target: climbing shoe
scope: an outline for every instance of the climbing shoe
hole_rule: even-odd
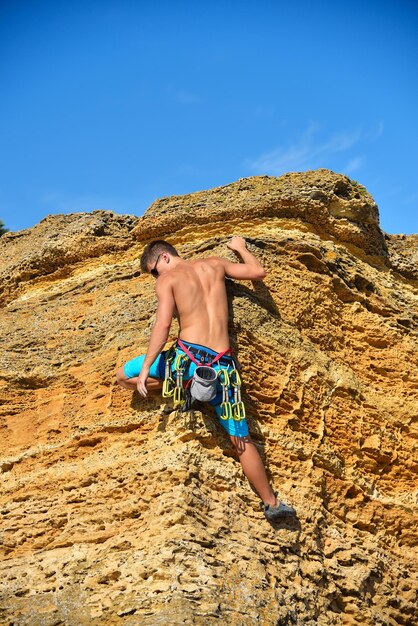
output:
[[[264,505],[264,515],[268,521],[274,521],[294,517],[296,516],[296,512],[294,508],[282,502],[277,500],[277,504],[274,506],[267,504]],[[275,492],[276,500],[278,495]]]

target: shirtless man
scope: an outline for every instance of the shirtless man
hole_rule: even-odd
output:
[[[244,263],[233,263],[226,259],[214,257],[194,260],[185,260],[180,257],[174,247],[162,240],[156,240],[147,245],[141,257],[141,269],[156,277],[156,292],[158,303],[156,318],[146,354],[133,359],[117,370],[116,377],[119,384],[127,390],[137,390],[141,396],[146,397],[148,390],[161,388],[164,377],[166,351],[162,352],[168,337],[174,313],[178,315],[180,328],[179,335],[183,348],[177,345],[176,354],[184,354],[186,349],[201,363],[209,363],[219,354],[229,350],[228,321],[228,307],[225,283],[225,277],[243,280],[261,280],[267,275],[259,261],[246,247],[245,239],[235,236],[227,244],[228,248],[238,253]],[[277,500],[268,480],[261,458],[249,435],[246,419],[232,419],[219,419],[237,450],[244,473],[264,503],[264,512],[267,519],[271,520],[296,515],[293,508]],[[212,365],[217,371],[221,368],[234,369],[234,361],[228,353]],[[184,380],[190,380],[197,366],[191,361],[184,375]],[[219,417],[221,400],[219,393],[212,403]]]

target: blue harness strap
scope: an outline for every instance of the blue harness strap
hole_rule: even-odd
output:
[[[180,339],[177,339],[177,344],[185,353],[196,365],[201,365],[200,364],[195,358],[192,353],[184,344]],[[232,354],[232,350],[229,348],[226,350],[216,354],[215,358],[209,363],[206,364],[209,366],[211,366],[218,361],[224,356],[227,354]]]

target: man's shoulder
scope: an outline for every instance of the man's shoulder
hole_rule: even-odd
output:
[[[223,266],[225,259],[224,259],[220,257],[213,256],[209,257],[197,259],[196,259],[195,263],[199,263],[210,264],[216,266]]]
[[[198,265],[202,265],[208,267],[206,268],[211,268],[212,271],[217,274],[220,278],[224,276],[225,272],[225,259],[219,257],[214,256],[198,259],[192,262]]]
[[[171,289],[173,285],[176,281],[176,277],[169,274],[172,273],[168,273],[160,276],[158,278],[155,285],[155,290],[157,295]]]

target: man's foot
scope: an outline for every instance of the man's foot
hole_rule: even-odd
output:
[[[277,495],[275,492],[276,500],[276,505],[264,504],[264,514],[267,520],[272,521],[288,518],[296,516],[296,512],[293,507],[282,502],[277,500]]]

